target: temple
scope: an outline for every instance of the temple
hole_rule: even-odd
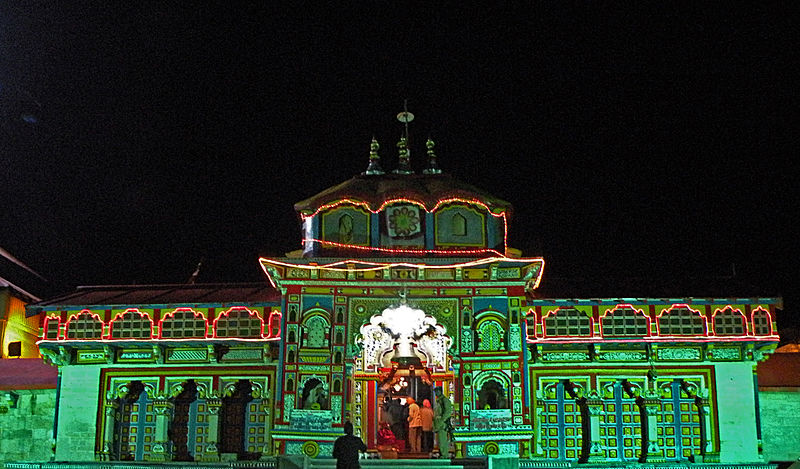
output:
[[[31,313],[45,316],[39,349],[59,371],[55,461],[198,461],[270,460],[278,456],[303,454],[316,459],[328,457],[345,421],[350,421],[375,457],[402,457],[404,449],[378,441],[380,425],[390,419],[386,404],[395,399],[448,399],[453,406],[451,446],[433,450],[455,460],[507,455],[524,467],[560,467],[582,463],[716,463],[750,465],[763,464],[755,366],[776,348],[775,314],[781,299],[723,297],[547,298],[537,292],[546,270],[545,258],[524,256],[507,244],[512,205],[441,171],[432,140],[425,145],[425,170],[414,173],[408,140],[404,136],[398,144],[399,168],[384,172],[377,142],[372,141],[367,171],[294,205],[302,227],[303,249],[282,258],[259,258],[265,277],[263,284],[210,284],[83,287],[68,295],[27,306]]]

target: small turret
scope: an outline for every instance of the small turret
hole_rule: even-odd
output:
[[[399,167],[393,173],[398,174],[409,175],[414,173],[410,166],[410,151],[408,147],[407,137],[401,137],[397,144],[399,161]]]
[[[380,175],[384,174],[384,172],[380,165],[380,157],[378,153],[380,146],[376,139],[373,136],[370,146],[369,166],[365,172],[366,175]]]
[[[428,168],[424,169],[422,174],[441,174],[442,170],[438,166],[434,149],[435,144],[433,140],[429,138],[426,143],[427,152],[428,158]]]

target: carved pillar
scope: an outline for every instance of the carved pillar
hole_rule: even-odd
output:
[[[657,392],[648,390],[639,402],[640,407],[644,412],[645,418],[642,422],[642,436],[646,437],[645,448],[645,453],[641,455],[640,462],[664,462],[664,454],[663,450],[658,444],[658,431],[657,420],[661,407],[660,397]]]
[[[273,447],[271,435],[271,424],[272,418],[271,407],[271,400],[269,396],[269,390],[265,390],[266,396],[262,396],[262,399],[259,405],[264,414],[264,443],[262,450],[261,459],[267,459],[273,455]]]
[[[596,397],[587,399],[585,404],[587,408],[590,421],[589,424],[589,435],[583,435],[584,439],[589,438],[589,461],[605,461],[605,454],[602,446],[600,442],[600,427],[603,410],[602,400]]]
[[[544,400],[545,396],[543,390],[540,389],[536,390],[534,406],[535,410],[535,416],[532,425],[534,430],[533,441],[534,456],[544,456],[544,450],[541,443],[542,443],[541,435],[542,431],[542,414],[544,410]]]
[[[110,461],[116,458],[114,451],[114,441],[116,421],[116,413],[119,407],[119,403],[116,399],[110,398],[106,398],[103,411],[104,415],[103,428],[103,435],[102,448],[100,454],[100,460],[105,461]]]
[[[201,461],[219,461],[219,450],[218,446],[219,440],[219,416],[222,404],[222,398],[209,398],[205,401],[209,412],[208,419],[208,433],[206,437],[204,452],[201,457]]]
[[[174,404],[169,400],[162,397],[154,400],[153,407],[155,414],[155,424],[154,443],[152,447],[152,455],[150,460],[155,461],[168,461],[172,460],[172,454],[168,432],[169,425],[173,414]]]

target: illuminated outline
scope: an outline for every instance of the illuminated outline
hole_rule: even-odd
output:
[[[659,337],[672,337],[699,336],[696,334],[664,335],[661,334],[660,320],[662,316],[670,314],[673,310],[686,309],[693,313],[695,313],[702,319],[703,331],[702,336],[709,337],[709,331],[707,319],[699,310],[692,309],[688,304],[682,303],[678,304],[674,304],[667,308],[664,308],[656,317],[656,324]]]
[[[140,311],[138,308],[129,308],[119,313],[108,323],[109,328],[107,338],[109,340],[120,340],[120,338],[113,338],[113,333],[114,323],[118,320],[124,322],[123,316],[129,313],[131,314],[138,313],[140,317],[145,316],[150,323],[150,339],[154,339],[154,324],[152,319],[148,313]],[[136,338],[142,340],[148,340],[142,337],[143,338]],[[135,339],[135,338],[122,338],[125,339]]]
[[[751,319],[752,329],[752,336],[757,337],[771,337],[775,336],[774,331],[772,316],[770,312],[759,305],[756,309],[752,310],[750,315]],[[767,314],[768,321],[769,327],[769,334],[756,334],[755,313],[762,312]]]
[[[541,316],[542,334],[542,338],[546,339],[559,338],[569,338],[573,337],[588,338],[594,337],[594,326],[595,324],[593,316],[586,316],[585,312],[573,306],[558,306]],[[560,311],[566,311],[568,310],[572,310],[580,312],[581,314],[589,319],[589,335],[581,335],[575,336],[565,335],[556,335],[548,336],[545,319],[552,315],[556,315]],[[534,311],[534,319],[536,315]]]
[[[94,317],[96,321],[99,321],[101,325],[100,336],[101,341],[104,337],[104,333],[106,324],[98,314],[94,313],[87,309],[84,309],[77,313],[70,315],[66,322],[65,329],[65,335],[64,333],[65,340],[69,340],[69,329],[70,325],[73,320],[78,321],[80,318],[80,316],[84,316]],[[97,339],[82,339],[85,340],[99,340]]]
[[[429,211],[424,202],[407,198],[398,198],[386,200],[375,210],[371,209],[369,203],[362,201],[357,201],[350,199],[342,199],[322,205],[310,214],[299,213],[303,222],[307,219],[315,217],[321,212],[328,209],[334,208],[340,205],[349,204],[355,206],[360,206],[374,214],[378,214],[388,205],[396,203],[411,203],[419,206],[428,213],[433,213],[442,205],[453,203],[464,203],[478,205],[484,208],[493,217],[503,219],[504,234],[503,247],[507,249],[508,230],[507,213],[506,209],[500,209],[499,213],[494,213],[490,207],[480,200],[454,197],[439,200]]]
[[[738,314],[741,320],[742,326],[742,334],[723,334],[722,337],[741,336],[747,336],[747,318],[741,310],[730,305],[727,305],[722,308],[716,308],[712,315],[710,328],[711,332],[710,335],[718,336],[714,319],[715,319],[717,315],[726,315],[730,314],[733,315]]]
[[[264,322],[263,318],[259,315],[256,309],[251,310],[244,306],[234,306],[219,314],[215,319],[213,323],[213,339],[221,338],[226,339],[231,337],[217,337],[218,329],[217,325],[219,320],[223,318],[223,315],[227,319],[229,319],[229,313],[236,311],[246,311],[250,317],[255,316],[260,322],[260,335],[262,339],[264,336]]]
[[[199,339],[208,337],[208,333],[209,325],[207,319],[203,313],[196,311],[190,307],[180,307],[162,316],[158,323],[158,333],[157,338],[162,340],[163,327],[163,323],[167,320],[174,319],[174,314],[178,312],[193,312],[193,319],[198,319],[198,317],[202,319],[205,325],[205,329],[204,333],[202,337],[195,337],[195,339]],[[170,339],[164,339],[165,340],[172,340]]]
[[[634,310],[634,317],[637,313],[642,315],[646,320],[646,335],[642,336],[643,337],[651,337],[651,319],[648,314],[644,314],[643,309],[637,309],[631,304],[626,303],[622,304],[618,304],[611,309],[607,309],[603,315],[599,317],[600,329],[601,337],[605,337],[603,323],[603,319],[610,314],[613,316],[617,310]],[[636,334],[635,336],[615,336],[617,337],[641,337]]]

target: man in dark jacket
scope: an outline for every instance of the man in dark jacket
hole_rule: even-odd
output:
[[[353,424],[347,420],[344,425],[344,431],[345,435],[336,439],[333,449],[333,456],[337,461],[336,469],[359,469],[359,451],[364,452],[368,449],[360,437],[353,436]]]

